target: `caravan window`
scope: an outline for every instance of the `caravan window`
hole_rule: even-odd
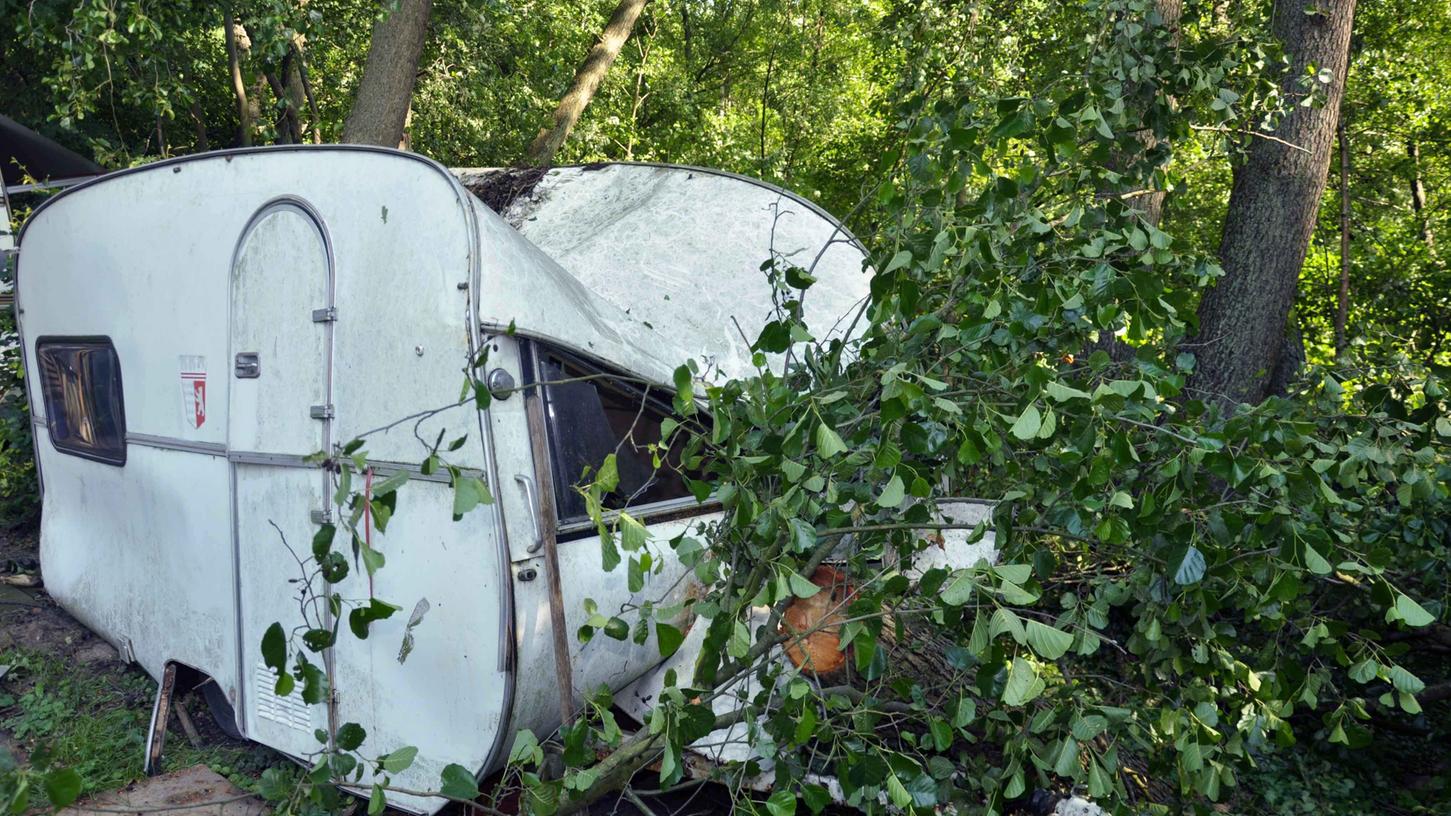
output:
[[[42,339],[37,344],[37,357],[49,435],[55,448],[60,451],[116,465],[124,465],[126,459],[125,424],[120,365],[114,348],[108,339]]]
[[[621,509],[682,499],[691,495],[678,470],[678,451],[672,451],[657,470],[648,446],[660,440],[662,421],[672,413],[669,392],[614,378],[594,367],[566,355],[546,351],[541,354],[538,376],[543,386],[556,509],[562,526],[588,517],[584,499],[574,487],[588,483],[610,452],[615,454],[619,478],[618,489],[605,498],[607,509]]]

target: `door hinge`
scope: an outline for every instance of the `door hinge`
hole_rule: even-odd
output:
[[[322,420],[329,420],[333,419],[335,415],[333,404],[325,404],[323,405],[313,405],[310,409],[310,418]]]
[[[328,307],[320,309],[316,309],[312,311],[312,321],[318,323],[331,322],[335,322],[337,318],[337,311],[336,307]]]
[[[331,509],[323,510],[311,510],[311,521],[315,524],[319,524],[331,523],[333,520]]]

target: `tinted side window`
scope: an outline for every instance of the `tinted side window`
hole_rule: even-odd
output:
[[[115,350],[108,340],[41,340],[37,345],[37,356],[49,435],[56,450],[117,465],[124,465],[126,457],[124,410],[120,366]]]
[[[566,356],[541,351],[540,370],[545,402],[556,508],[561,522],[577,521],[587,517],[585,502],[574,486],[588,483],[608,455],[615,453],[619,480],[617,490],[604,498],[607,509],[620,509],[682,498],[691,495],[677,468],[677,455],[669,455],[657,470],[647,446],[660,440],[662,420],[671,414],[669,393],[622,381]]]

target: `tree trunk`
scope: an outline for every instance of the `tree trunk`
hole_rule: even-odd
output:
[[[237,22],[229,6],[225,9],[224,36],[229,65],[230,78],[238,106],[239,122],[238,145],[243,146],[251,146],[252,115],[240,66],[240,51],[237,40]]]
[[[1150,20],[1151,25],[1157,24],[1170,32],[1171,42],[1177,46],[1181,39],[1180,25],[1183,13],[1183,0],[1155,0],[1153,11],[1159,20]],[[1129,207],[1141,211],[1146,221],[1157,226],[1161,220],[1167,191],[1154,189],[1126,200]],[[1139,160],[1159,146],[1160,141],[1151,129],[1144,128],[1135,135],[1140,147],[1135,155],[1121,158],[1122,166],[1126,167]],[[1164,73],[1168,72],[1168,66],[1159,66]]]
[[[311,119],[310,133],[311,143],[321,144],[321,133],[322,119],[312,89],[307,69],[306,59],[303,49],[303,37],[299,35],[294,38],[292,47],[296,56],[295,68],[299,86],[308,107]]]
[[[1407,152],[1411,162],[1412,177],[1411,182],[1411,199],[1413,210],[1419,222],[1420,236],[1430,255],[1435,258],[1436,252],[1434,236],[1427,212],[1427,195],[1421,173],[1421,155],[1418,141],[1414,137],[1407,143]]]
[[[1350,266],[1349,262],[1350,244],[1350,204],[1348,184],[1349,166],[1349,146],[1344,119],[1341,115],[1337,130],[1337,148],[1339,155],[1340,233],[1340,278],[1334,329],[1335,348],[1337,356],[1344,352],[1347,344],[1346,335],[1346,326],[1348,318]]]
[[[1128,189],[1124,184],[1112,185],[1104,184],[1097,190],[1102,199],[1127,195],[1123,200],[1126,206],[1141,213],[1145,221],[1156,226],[1161,222],[1167,190],[1147,188],[1143,189]],[[1150,153],[1160,146],[1160,140],[1146,120],[1145,111],[1140,110],[1139,128],[1135,134],[1136,147],[1112,153],[1108,163],[1109,169],[1122,173],[1130,170]],[[1181,39],[1182,0],[1155,0],[1151,15],[1147,20],[1146,33],[1152,33],[1153,28],[1162,27],[1170,32],[1171,43],[1177,46]],[[1104,332],[1084,349],[1087,355],[1102,349],[1114,362],[1122,364],[1129,362],[1134,356],[1134,348],[1110,333]],[[1142,86],[1138,83],[1130,83],[1123,92],[1126,99],[1139,95]],[[1144,184],[1153,184],[1151,179]]]
[[[343,142],[397,147],[403,138],[405,124],[416,81],[419,61],[426,36],[431,0],[401,0],[399,8],[377,22],[374,28],[363,76],[343,130]]]
[[[534,165],[549,165],[595,93],[604,77],[628,38],[647,0],[621,0],[608,21],[600,37],[578,69],[570,87],[561,99],[554,113],[552,127],[540,131],[526,153],[526,163]]]
[[[1275,0],[1273,30],[1282,41],[1291,64],[1280,84],[1289,108],[1273,135],[1298,147],[1259,137],[1250,141],[1246,162],[1236,169],[1220,249],[1220,258],[1225,274],[1205,295],[1199,308],[1199,327],[1194,346],[1198,364],[1189,384],[1193,396],[1228,404],[1259,401],[1267,396],[1286,344],[1286,321],[1295,299],[1298,280],[1325,183],[1348,62],[1348,50],[1355,0],[1320,0],[1307,9],[1304,0]],[[1301,105],[1306,93],[1303,81],[1312,66],[1331,82],[1315,85],[1325,93],[1323,104]]]

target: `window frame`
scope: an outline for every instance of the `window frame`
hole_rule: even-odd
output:
[[[644,399],[666,417],[674,416],[675,412],[670,401],[673,391],[665,385],[651,385],[646,388],[625,380],[641,379],[613,366],[546,342],[525,341],[527,363],[523,368],[528,378],[527,387],[537,386],[544,415],[542,432],[549,474],[540,474],[541,481],[547,479],[547,489],[557,497],[550,502],[554,516],[552,523],[559,541],[588,537],[597,531],[595,524],[586,516],[562,516],[557,494],[562,482],[557,478],[556,434],[548,413],[549,401],[548,388],[538,384],[546,382],[543,366],[546,357],[555,357],[569,364],[617,380],[603,379],[604,387],[629,393],[631,397]],[[713,495],[701,502],[688,493],[682,496],[607,510],[603,514],[603,519],[609,521],[626,512],[643,523],[657,523],[718,513],[722,506]]]
[[[111,337],[101,335],[73,336],[56,336],[52,335],[36,338],[33,349],[36,375],[39,386],[41,402],[45,408],[45,420],[48,437],[54,450],[59,453],[123,468],[127,461],[128,447],[123,374],[120,356]],[[119,451],[114,457],[92,449],[71,446],[58,441],[56,431],[57,418],[47,388],[43,352],[46,347],[55,345],[91,346],[108,350],[114,361],[116,400],[116,416],[118,421]]]

